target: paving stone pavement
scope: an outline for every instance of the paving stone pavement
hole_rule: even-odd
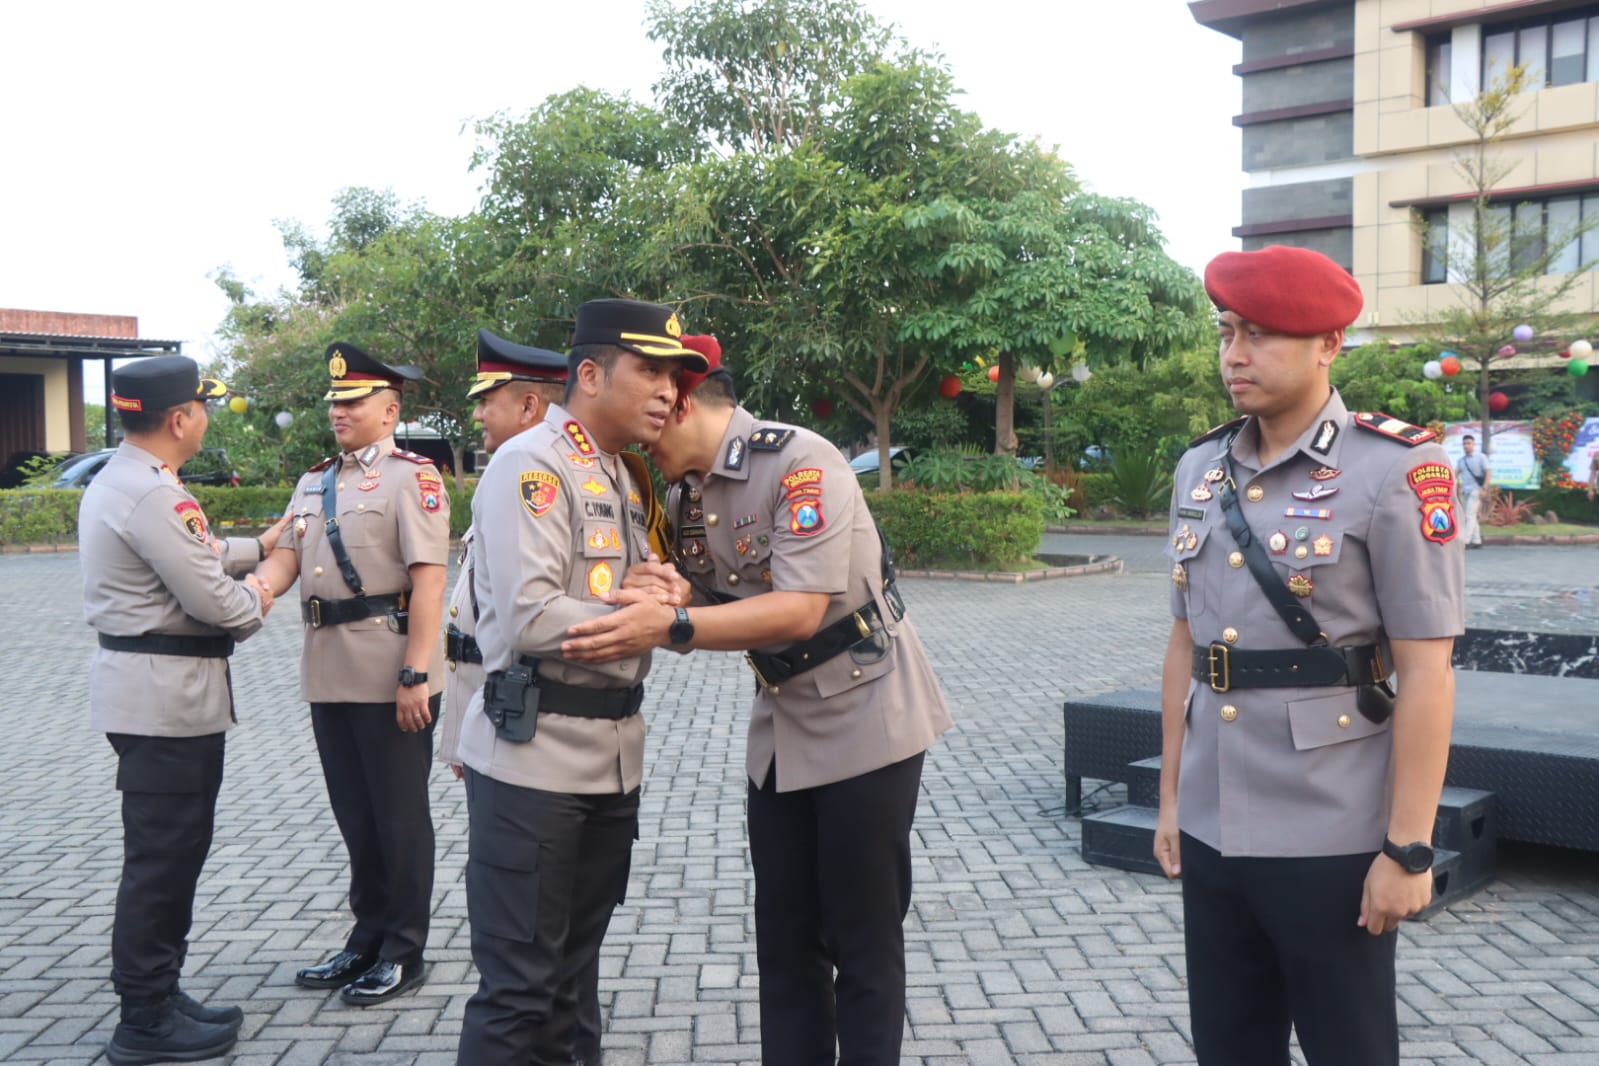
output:
[[[1178,889],[1162,880],[1087,866],[1078,855],[1079,823],[1062,817],[1060,701],[1154,681],[1166,633],[1166,564],[1159,538],[1050,535],[1046,551],[1112,553],[1126,560],[1125,573],[1013,586],[922,580],[904,588],[958,719],[928,760],[916,826],[915,897],[907,923],[909,999],[905,1061],[918,1064],[1001,1063],[1119,1066],[1190,1063]],[[463,1004],[474,988],[462,877],[467,833],[462,789],[441,766],[433,776],[438,868],[430,949],[434,975],[418,995],[363,1012],[292,984],[293,970],[338,945],[346,929],[344,856],[320,778],[305,707],[296,697],[298,627],[287,603],[233,659],[241,725],[231,734],[215,844],[200,889],[185,987],[202,998],[241,1003],[248,1017],[232,1064],[452,1064]],[[0,556],[0,643],[15,692],[0,714],[0,956],[0,1062],[93,1063],[116,1020],[107,956],[121,841],[110,747],[87,727],[85,675],[93,634],[81,623],[77,555],[64,554]],[[750,678],[737,655],[663,653],[650,680],[647,774],[629,898],[618,911],[603,956],[606,1061],[614,1065],[759,1062],[751,883],[743,823],[742,742]],[[1399,993],[1406,1063],[1571,1066],[1599,1062],[1599,856],[1508,847],[1496,884],[1426,923],[1407,923],[1400,952]],[[1467,555],[1472,624],[1599,632],[1593,546],[1492,548]]]

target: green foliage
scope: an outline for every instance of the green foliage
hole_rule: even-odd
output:
[[[1538,490],[1526,498],[1533,512],[1540,514],[1551,510],[1563,521],[1599,525],[1599,499],[1589,500],[1585,487],[1570,488],[1546,487]]]
[[[471,503],[478,482],[474,479],[464,481],[458,488],[451,479],[445,482],[450,499],[450,526],[452,538],[460,538],[471,524]]]
[[[1116,493],[1116,486],[1114,476],[1110,471],[1102,472],[1086,472],[1073,477],[1074,487],[1072,502],[1079,510],[1083,511],[1112,504]]]
[[[78,508],[82,490],[22,488],[0,491],[0,545],[10,546],[65,543],[76,539]]]
[[[67,458],[67,454],[59,453],[51,455],[35,455],[21,462],[17,467],[18,481],[22,486],[32,488],[45,488],[53,478],[57,467]]]
[[[1015,566],[1026,562],[1039,548],[1045,523],[1043,508],[1037,496],[1019,492],[941,493],[904,490],[866,493],[868,504],[892,547],[897,562],[907,567],[987,569]]]
[[[85,451],[96,451],[106,447],[106,410],[102,404],[84,403],[84,420],[86,440]]]
[[[1169,507],[1173,488],[1170,466],[1156,456],[1134,452],[1124,452],[1117,456],[1110,472],[1112,486],[1111,501],[1129,517],[1147,517],[1158,514],[1165,514]]]
[[[1469,389],[1457,384],[1450,390],[1446,379],[1431,381],[1422,376],[1421,367],[1426,361],[1437,357],[1437,351],[1431,344],[1392,349],[1386,342],[1378,341],[1341,353],[1332,363],[1330,380],[1350,410],[1383,412],[1418,425],[1439,421],[1462,421],[1474,411],[1475,403]]]
[[[284,514],[292,494],[292,487],[226,486],[197,486],[187,486],[203,510],[211,527],[220,535],[228,535],[228,528],[234,526],[253,529],[269,526]]]
[[[1047,522],[1062,522],[1074,512],[1068,504],[1069,490],[1051,483],[1041,472],[1024,467],[1015,457],[981,452],[974,448],[969,450],[937,450],[923,453],[910,462],[901,477],[917,490],[935,493],[971,492],[984,493],[1021,491],[1036,499]]]

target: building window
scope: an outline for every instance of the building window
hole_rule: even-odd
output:
[[[1489,268],[1496,276],[1510,270],[1523,271],[1542,262],[1547,249],[1553,248],[1545,268],[1547,275],[1599,269],[1599,192],[1515,203],[1495,203],[1486,208],[1485,231],[1492,236]],[[1450,241],[1449,208],[1441,207],[1421,211],[1423,238],[1421,284],[1438,284],[1448,282]]]
[[[1451,35],[1446,33],[1429,37],[1426,43],[1426,104],[1430,107],[1450,104],[1450,96],[1452,49]]]
[[[1599,5],[1531,19],[1485,26],[1482,35],[1482,86],[1492,86],[1511,66],[1519,64],[1527,68],[1529,90],[1599,80]],[[1429,40],[1429,104],[1432,91],[1431,68],[1433,45]]]
[[[1439,208],[1422,212],[1424,240],[1422,260],[1422,284],[1442,284],[1447,280],[1449,225],[1447,208]]]

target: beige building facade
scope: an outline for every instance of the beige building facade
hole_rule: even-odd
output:
[[[1527,67],[1530,83],[1506,138],[1491,151],[1507,170],[1495,184],[1495,205],[1521,233],[1562,234],[1599,214],[1599,3],[1542,0],[1197,0],[1188,6],[1197,22],[1240,39],[1244,60],[1233,69],[1242,81],[1243,164],[1249,176],[1236,233],[1247,249],[1282,243],[1318,248],[1352,271],[1368,300],[1350,340],[1410,339],[1415,322],[1431,319],[1461,299],[1446,258],[1429,253],[1427,233],[1457,243],[1467,238],[1471,191],[1456,162],[1474,138],[1454,110],[1515,63]],[[1564,310],[1592,311],[1599,307],[1599,229],[1561,248],[1552,273],[1581,273]]]

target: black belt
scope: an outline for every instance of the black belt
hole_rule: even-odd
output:
[[[863,640],[870,638],[881,617],[875,602],[870,602],[864,607],[818,631],[814,636],[777,653],[749,652],[746,657],[762,686],[770,688],[824,663]]]
[[[379,615],[399,611],[402,599],[401,593],[400,594],[369,595],[337,600],[312,596],[302,602],[302,620],[315,628],[358,621]]]
[[[1252,651],[1235,649],[1225,644],[1213,643],[1207,646],[1194,646],[1192,656],[1192,676],[1218,693],[1238,689],[1289,687],[1362,686],[1380,684],[1387,678],[1388,672],[1379,645],[1309,647],[1297,649]]]
[[[235,650],[235,640],[227,636],[192,636],[161,634],[146,634],[138,636],[116,636],[100,633],[98,637],[100,647],[110,650],[163,655],[208,658],[228,658]]]
[[[452,622],[447,626],[446,637],[446,659],[455,662],[481,664],[483,660],[481,651],[473,635],[465,634]]]
[[[570,685],[539,676],[536,685],[539,691],[539,714],[550,713],[574,717],[617,720],[629,718],[639,711],[645,689],[642,684],[624,689],[602,689]],[[537,659],[523,657],[520,661],[532,664],[536,670]]]

